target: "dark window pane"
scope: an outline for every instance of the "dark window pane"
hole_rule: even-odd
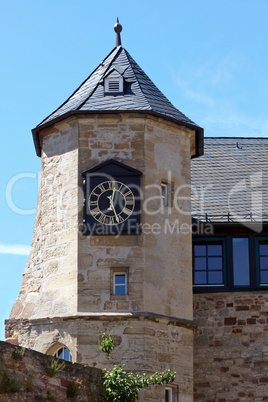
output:
[[[198,285],[205,284],[207,283],[206,275],[206,272],[195,272],[194,277],[194,284],[200,284]]]
[[[195,259],[195,270],[206,270],[206,258],[200,257],[196,258]]]
[[[223,282],[222,272],[220,271],[216,271],[214,272],[209,272],[208,275],[208,283],[211,284],[222,284]]]
[[[115,275],[115,284],[125,284],[125,275]]]
[[[64,351],[62,347],[58,352],[58,356],[59,358],[64,359]]]
[[[208,245],[208,256],[221,256],[222,254],[222,246],[220,245]]]
[[[211,270],[222,270],[222,257],[209,257],[208,260],[208,269]]]
[[[268,269],[268,257],[260,257],[260,268],[261,270]]]
[[[260,255],[267,255],[268,257],[268,244],[260,244],[259,247]]]
[[[234,286],[250,286],[249,263],[249,257],[248,238],[233,238],[233,276]]]
[[[195,256],[206,256],[206,245],[195,245],[194,248],[194,252]]]
[[[261,271],[260,274],[260,278],[261,284],[268,284],[268,271]]]

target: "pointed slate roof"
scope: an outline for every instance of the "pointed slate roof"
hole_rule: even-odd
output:
[[[203,129],[197,125],[177,109],[170,102],[156,86],[122,46],[116,47],[69,98],[57,109],[40,123],[36,128],[32,130],[38,155],[40,155],[40,146],[38,136],[38,131],[43,128],[57,121],[65,118],[73,114],[107,112],[115,113],[127,111],[148,113],[162,117],[195,130],[197,146],[196,156],[203,154]],[[115,96],[111,95],[108,96],[104,94],[104,78],[115,73],[121,75],[124,80],[124,94]]]

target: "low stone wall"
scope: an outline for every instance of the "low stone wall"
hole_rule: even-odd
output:
[[[241,293],[199,294],[194,295],[194,317],[198,327],[195,338],[194,347],[194,400],[205,402],[268,401],[268,292],[243,292]]]
[[[54,358],[29,349],[25,349],[0,341],[0,398],[1,402],[26,401],[58,401],[78,400],[89,401],[103,401],[105,392],[103,385],[102,372],[100,369],[65,362],[65,367],[51,378],[47,372]],[[20,352],[22,351],[22,358],[20,361]]]

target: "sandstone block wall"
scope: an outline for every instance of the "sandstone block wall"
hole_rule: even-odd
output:
[[[79,153],[78,160],[80,173],[110,159],[115,159],[142,171],[141,182],[142,197],[141,206],[141,226],[146,225],[147,231],[136,236],[98,236],[86,237],[80,234],[79,241],[78,311],[84,312],[91,311],[145,311],[174,316],[192,320],[192,308],[191,271],[188,264],[191,259],[191,236],[189,230],[174,233],[171,228],[178,228],[185,224],[190,228],[191,220],[189,203],[190,197],[190,164],[194,132],[169,122],[149,116],[131,114],[93,115],[79,120]],[[111,268],[128,268],[129,276],[129,291],[127,296],[118,298],[111,295]],[[170,184],[170,206],[164,210],[160,210],[161,204],[160,190],[161,182]],[[174,202],[176,188],[182,188],[179,193],[182,200]],[[84,195],[80,193],[80,206]],[[78,220],[82,222],[82,210]],[[182,198],[188,196],[188,200]]]
[[[92,402],[101,401],[104,394],[105,396],[105,389],[103,385],[102,372],[100,369],[82,366],[78,364],[73,364],[69,362],[65,362],[65,368],[60,371],[51,378],[47,375],[47,370],[50,366],[53,359],[52,357],[27,349],[25,351],[22,360],[15,360],[12,354],[15,351],[16,347],[5,342],[0,342],[0,400],[4,402],[23,401],[43,401],[54,400],[58,402],[63,401],[67,401],[67,390],[78,380],[80,384],[78,397],[83,401]],[[23,350],[18,347],[17,350]]]
[[[209,402],[264,401],[268,399],[268,292],[238,292],[236,293],[206,294],[194,294],[194,318],[198,327],[194,342],[194,400],[199,400],[203,402]]]

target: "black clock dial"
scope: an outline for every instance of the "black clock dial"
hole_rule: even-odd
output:
[[[135,198],[130,188],[125,184],[119,181],[105,181],[98,184],[90,193],[88,201],[88,208],[93,218],[98,222],[104,225],[112,226],[121,224],[131,217],[132,214],[135,207]]]

